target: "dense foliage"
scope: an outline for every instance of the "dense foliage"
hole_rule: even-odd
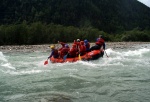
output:
[[[71,42],[77,38],[83,39],[87,38],[91,41],[94,41],[98,35],[103,34],[107,41],[149,41],[150,17],[150,9],[136,0],[1,0],[0,3],[0,45],[9,44],[34,44],[51,43],[55,43],[59,40],[67,42]]]
[[[72,42],[76,39],[79,38],[82,40],[87,39],[91,42],[94,42],[99,35],[103,35],[106,41],[150,41],[150,31],[148,30],[141,31],[139,28],[134,29],[130,31],[126,31],[118,34],[109,34],[99,30],[95,28],[90,27],[80,28],[80,29],[76,27],[71,26],[67,26],[51,24],[42,24],[41,22],[33,23],[29,25],[28,26],[26,22],[21,23],[23,24],[1,25],[0,28],[0,45],[11,45],[20,44],[18,45],[25,44],[38,44],[53,43],[57,43],[57,41]]]
[[[43,24],[39,22],[37,23],[32,23],[31,25],[27,25],[25,21],[24,23],[16,25],[8,25],[10,26],[4,25],[0,26],[0,34],[1,38],[0,43],[1,45],[10,44],[37,44],[52,43],[56,43],[57,41],[72,42],[76,39],[78,38],[83,39],[95,40],[100,34],[104,34],[105,36],[105,33],[98,30],[99,29],[91,28],[84,28],[80,29],[72,26],[67,26],[67,27],[60,25],[49,24],[49,25]]]

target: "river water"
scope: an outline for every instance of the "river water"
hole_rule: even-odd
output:
[[[0,102],[150,102],[150,44],[145,45],[140,45],[133,48],[123,49],[113,49],[107,48],[106,51],[109,57],[107,58],[105,54],[104,57],[97,60],[86,62],[80,61],[74,63],[52,64],[50,61],[47,66],[43,64],[49,55],[48,51],[44,52],[40,51],[30,52],[7,52],[0,51]]]

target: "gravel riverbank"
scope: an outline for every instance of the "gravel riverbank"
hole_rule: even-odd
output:
[[[10,45],[0,46],[0,51],[6,52],[4,51],[9,52],[15,51],[22,52],[29,52],[38,51],[42,51],[44,52],[49,51],[49,46],[53,44],[44,44],[40,45]],[[110,48],[113,49],[119,49],[132,48],[137,45],[148,44],[150,44],[150,42],[106,42],[106,49]],[[59,44],[55,44],[55,45],[58,49],[61,45]],[[90,46],[94,45],[94,43],[89,43],[92,45]],[[147,47],[146,45],[142,47]],[[70,46],[72,45],[70,44],[69,44]]]

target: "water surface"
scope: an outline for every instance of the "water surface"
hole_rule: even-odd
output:
[[[46,66],[42,63],[48,58],[49,52],[36,51],[34,52],[6,52],[0,51],[0,102],[150,102],[150,45],[149,44],[145,45],[140,45],[133,48],[123,49],[113,49],[107,48],[106,51],[109,57],[108,59],[105,54],[104,57],[97,60],[88,62],[80,61],[74,63],[54,64],[50,62]],[[148,47],[142,47],[146,45]]]

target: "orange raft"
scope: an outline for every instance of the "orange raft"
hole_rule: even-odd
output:
[[[84,55],[80,56],[80,55],[76,57],[72,58],[67,58],[65,59],[61,58],[57,58],[51,57],[50,60],[52,63],[58,63],[71,62],[75,62],[81,60],[87,61],[91,60],[95,60],[101,57],[103,57],[104,53],[103,50],[94,50],[89,52],[88,52]]]

